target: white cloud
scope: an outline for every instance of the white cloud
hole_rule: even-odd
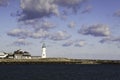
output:
[[[31,43],[26,41],[25,39],[21,38],[17,40],[12,44],[19,46],[23,46],[31,44]]]
[[[38,18],[47,17],[53,14],[55,15],[59,15],[58,7],[56,4],[55,5],[53,1],[55,0],[21,0],[21,7],[23,11],[22,15],[21,16],[20,20],[26,20]]]
[[[49,36],[49,32],[43,29],[39,29],[38,31],[30,31],[23,29],[21,29],[17,28],[19,29],[14,29],[6,34],[9,36],[20,38],[30,38],[37,39],[42,38],[42,39],[50,37]]]
[[[60,9],[62,7],[63,9],[63,7],[68,9],[68,8],[72,10],[73,12],[77,12],[79,9],[81,5],[84,1],[87,1],[85,0],[21,0],[21,4],[22,14],[21,12],[19,20],[22,21],[34,19],[38,18],[51,17],[49,16],[54,15],[58,16],[62,13]]]
[[[100,39],[100,43],[112,42],[116,42],[120,43],[120,37],[107,37],[109,38],[105,38],[101,40]]]
[[[33,26],[39,23],[41,21],[37,19],[33,19],[31,20],[27,20],[22,23],[24,25],[32,25]]]
[[[83,2],[87,0],[55,0],[56,3],[60,6],[62,6],[64,7],[71,8],[74,12],[78,12],[77,11],[80,7],[82,2],[83,4]]]
[[[18,29],[13,29],[13,30],[7,33],[7,35],[14,37],[23,38],[29,37],[28,36],[32,33],[29,31],[24,29],[16,28]]]
[[[49,36],[49,32],[46,31],[42,29],[38,30],[40,31],[34,32],[30,35],[30,37],[35,39],[42,38],[48,38]]]
[[[23,25],[28,26],[30,27],[28,28],[31,28],[35,31],[39,31],[41,29],[45,29],[43,30],[50,31],[48,30],[52,29],[56,27],[56,24],[53,22],[47,20],[43,20],[33,19],[31,20],[27,20],[23,22]]]
[[[88,27],[84,26],[77,32],[84,35],[91,35],[97,37],[105,37],[110,36],[110,30],[108,25],[102,24],[94,24],[96,25],[92,25]]]
[[[86,45],[86,42],[84,40],[80,40],[76,42],[75,45],[77,47],[82,47]]]
[[[70,46],[73,45],[74,41],[72,40],[70,40],[66,42],[61,46],[68,47]]]
[[[74,45],[76,47],[82,47],[86,45],[86,44],[85,40],[70,40],[66,42],[61,46],[68,47]]]
[[[65,31],[58,31],[58,32],[51,34],[50,39],[56,41],[65,40],[70,38],[72,36],[70,35]]]
[[[20,38],[30,38],[37,39],[44,38],[42,39],[46,38],[49,38],[50,33],[50,29],[52,29],[56,27],[56,24],[52,22],[43,20],[42,21],[40,20],[41,21],[37,20],[26,20],[28,21],[24,21],[23,24],[26,24],[24,25],[29,27],[27,28],[23,27],[14,29],[8,32],[7,35],[10,36]]]
[[[41,26],[41,28],[46,30],[51,29],[57,26],[53,23],[48,21],[44,21]]]

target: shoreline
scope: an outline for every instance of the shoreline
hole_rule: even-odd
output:
[[[120,64],[120,60],[94,60],[80,59],[75,59],[61,58],[42,58],[40,59],[0,59],[0,64]]]

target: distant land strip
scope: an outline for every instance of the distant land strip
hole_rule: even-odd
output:
[[[0,59],[0,64],[120,64],[120,60],[95,60],[81,59],[75,59],[61,58],[47,58],[41,59],[43,58],[39,59]]]

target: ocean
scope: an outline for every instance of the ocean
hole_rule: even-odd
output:
[[[87,65],[83,64],[0,64],[0,80],[120,80],[120,65],[106,64],[85,64]]]

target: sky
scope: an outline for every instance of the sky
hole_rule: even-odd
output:
[[[45,43],[47,47],[47,56],[50,57],[63,57],[67,58],[88,59],[101,59],[120,60],[120,4],[120,0],[0,0],[0,52],[13,52],[18,49],[22,49],[24,51],[28,51],[31,55],[36,56],[41,56],[41,47],[43,43]]]

